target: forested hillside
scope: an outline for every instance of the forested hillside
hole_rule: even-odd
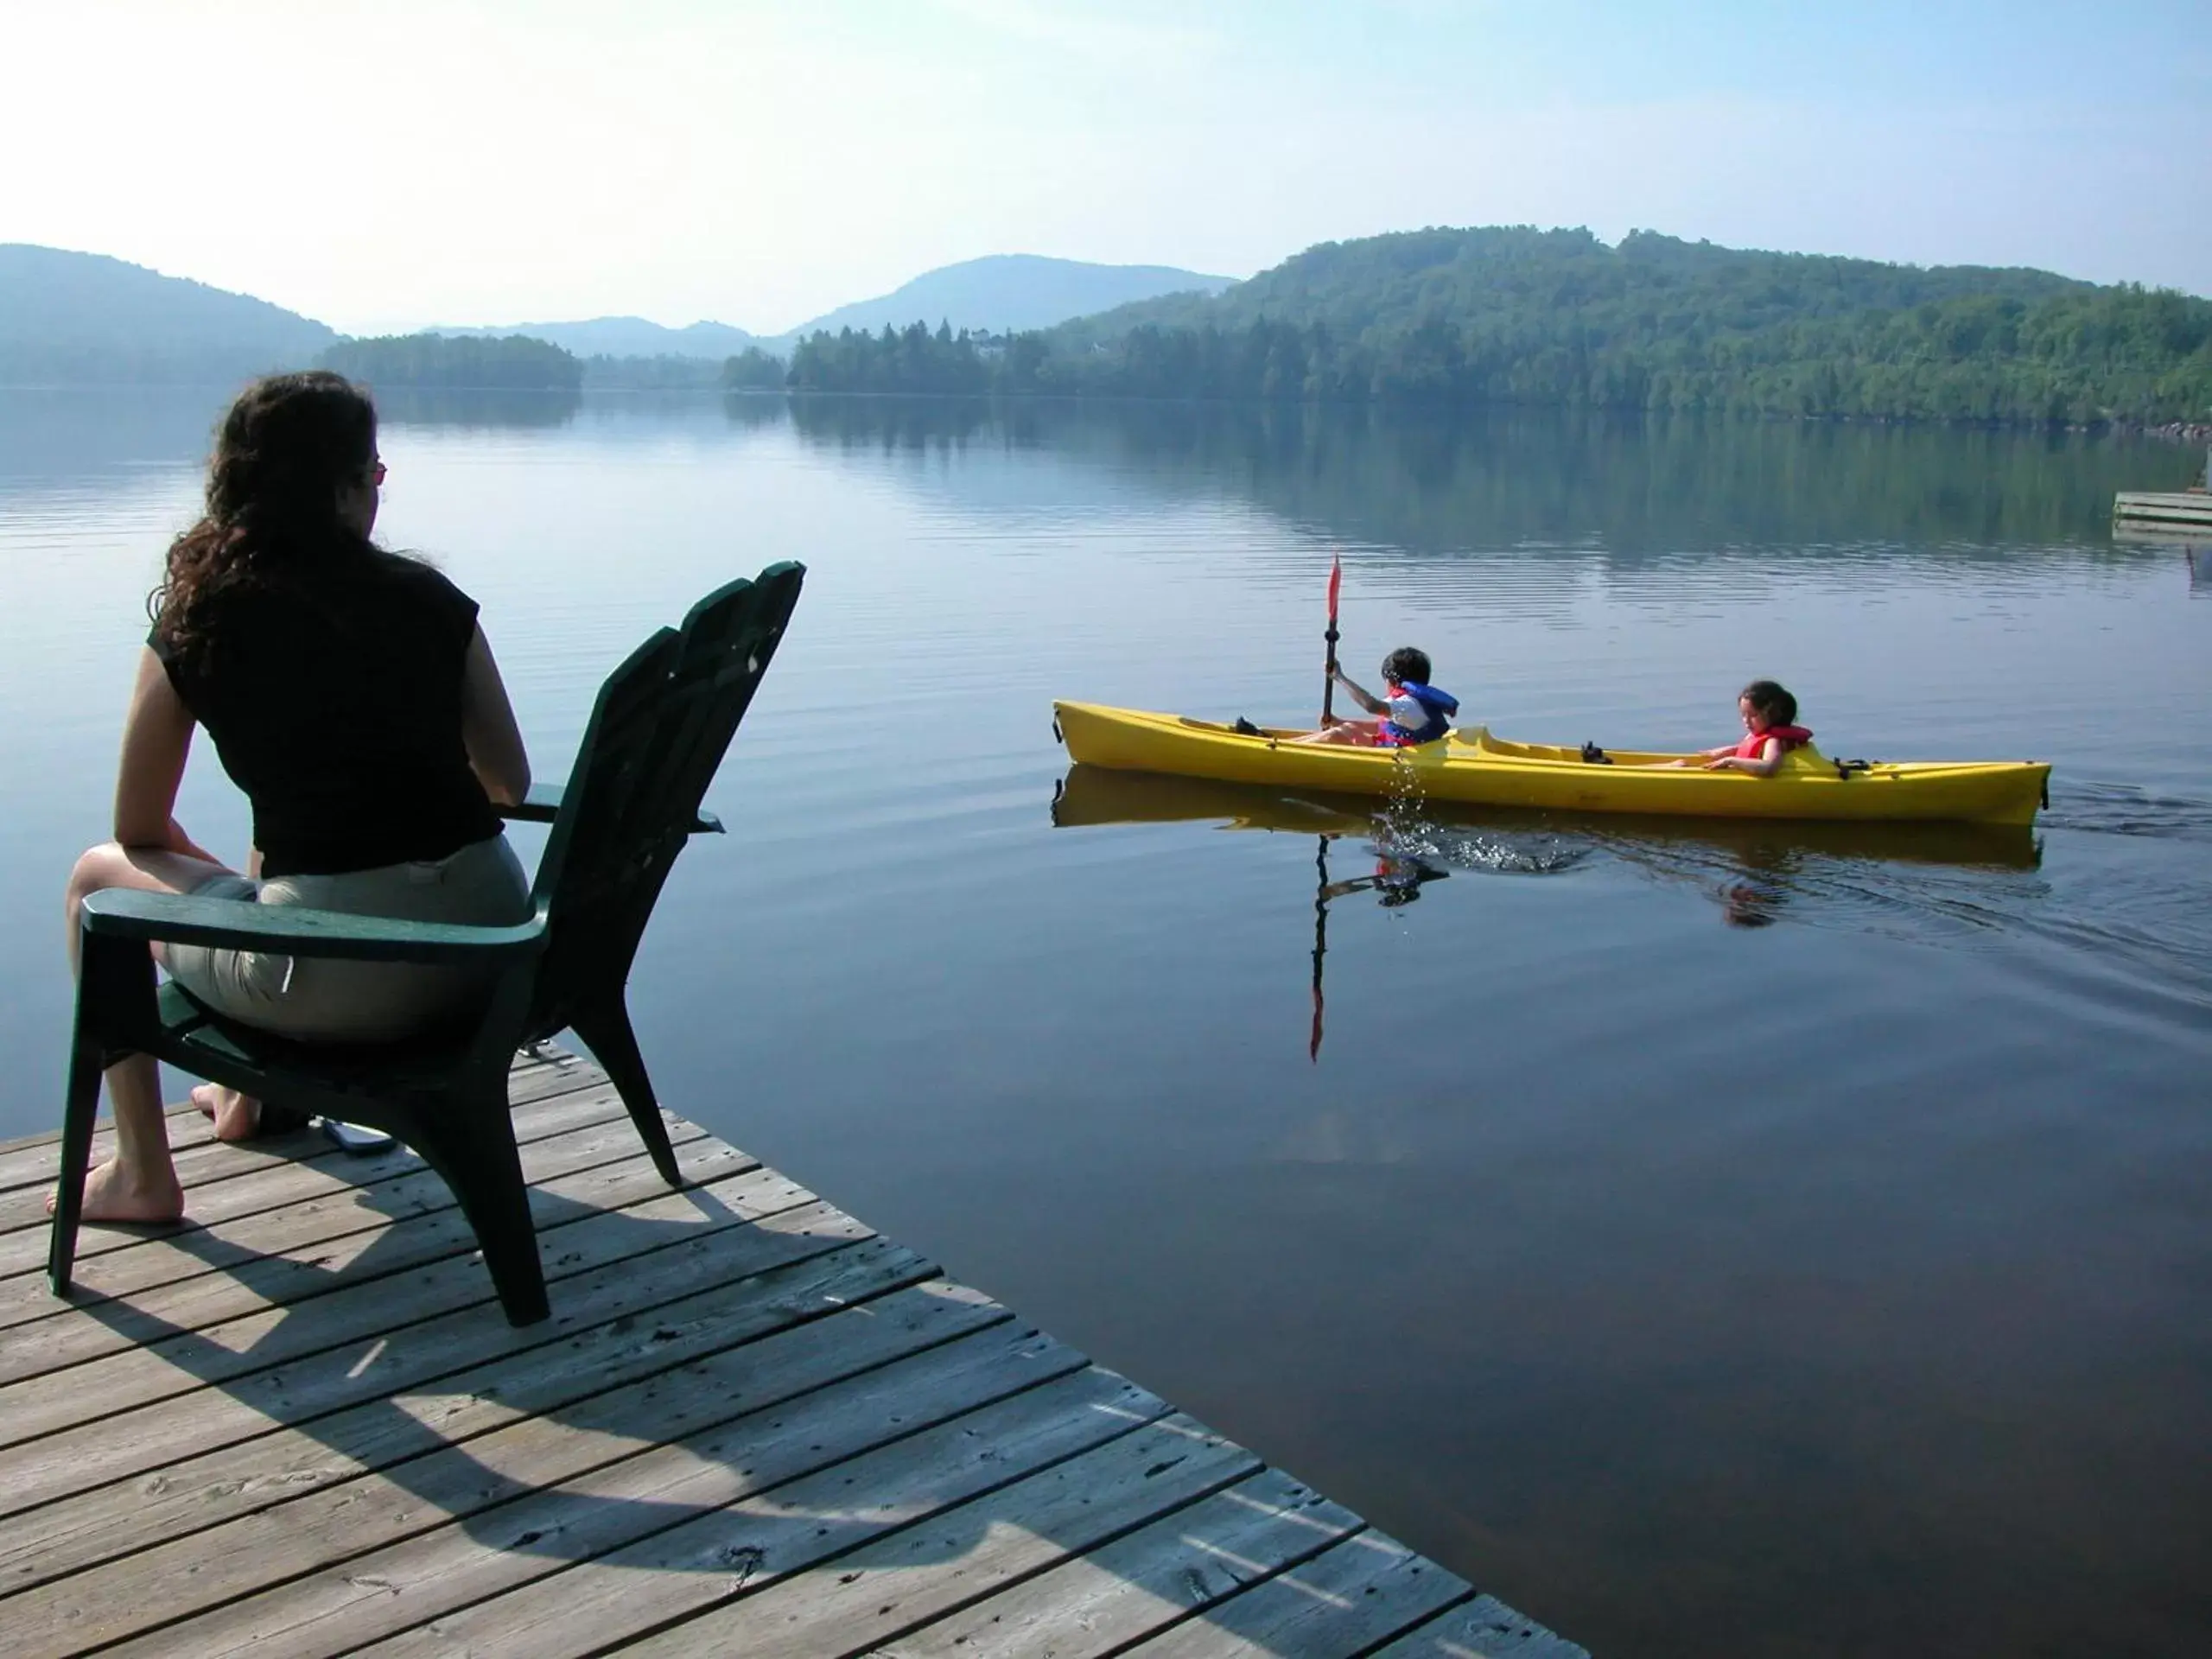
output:
[[[800,341],[791,360],[787,383],[793,390],[825,392],[876,391],[944,394],[980,393],[997,389],[1032,391],[1049,388],[1019,384],[1005,372],[1005,340],[962,331],[956,334],[943,322],[934,333],[918,321],[899,331],[886,325],[880,335],[850,328],[815,334]],[[1035,334],[1014,336],[1026,352],[1038,351],[1044,336]],[[740,359],[733,359],[726,372],[727,384],[736,385]]]
[[[962,390],[981,372],[992,390],[1179,397],[1527,405],[2047,423],[2202,421],[2212,416],[2212,302],[2131,286],[2100,287],[2031,270],[1896,266],[1863,260],[1734,251],[1639,232],[1611,246],[1586,232],[1493,228],[1424,231],[1316,247],[1215,297],[1177,296],[1142,302],[1040,333],[976,343],[911,329],[860,350],[854,337],[817,336],[793,356],[793,384],[848,390]]]
[[[257,299],[177,278],[108,257],[22,244],[0,245],[0,385],[137,383],[229,383],[258,372],[305,364],[336,337],[327,326]]]
[[[541,340],[520,335],[491,338],[421,334],[413,335],[344,340],[321,354],[321,365],[372,387],[431,387],[485,391],[577,390],[582,382],[585,365],[568,352]]]

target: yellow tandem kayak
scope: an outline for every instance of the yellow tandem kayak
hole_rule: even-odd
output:
[[[1571,811],[1830,821],[1914,821],[2031,824],[2045,798],[2050,765],[2035,761],[1838,763],[1808,745],[1789,754],[1774,776],[1638,767],[1684,757],[1660,753],[1611,751],[1609,763],[1585,761],[1579,749],[1507,741],[1479,727],[1416,748],[1392,750],[1292,744],[1296,731],[1277,728],[1242,735],[1227,724],[1083,702],[1056,702],[1055,718],[1073,760],[1099,766],[1368,796],[1418,795],[1433,800]]]

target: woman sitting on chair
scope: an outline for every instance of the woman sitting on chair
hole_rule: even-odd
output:
[[[381,550],[370,540],[385,470],[377,454],[375,410],[364,394],[335,373],[272,376],[246,389],[223,421],[207,484],[205,516],[171,545],[124,728],[112,840],[82,855],[67,883],[68,952],[76,968],[79,906],[88,893],[118,887],[434,922],[510,925],[530,915],[529,887],[493,804],[519,802],[530,783],[524,747],[473,601],[428,565]],[[175,982],[214,1014],[293,1039],[344,1043],[391,1042],[463,1017],[485,991],[464,969],[279,956],[175,944],[153,947]],[[83,1215],[99,1222],[162,1222],[181,1217],[183,1196],[169,1157],[156,1063],[133,1055],[105,1073],[118,1152],[89,1174]],[[173,813],[195,725],[207,727],[225,770],[251,803],[254,844],[243,874],[227,868],[183,830]],[[194,1096],[225,1140],[257,1133],[258,1103],[205,1084]]]

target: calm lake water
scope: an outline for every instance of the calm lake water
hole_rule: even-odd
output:
[[[648,937],[632,997],[663,1098],[1576,1638],[1618,1655],[2201,1654],[2212,1632],[2212,577],[2177,547],[2114,545],[2107,524],[2115,487],[2177,487],[2193,458],[2168,448],[1951,431],[1502,419],[1453,425],[1231,410],[628,400],[386,404],[385,540],[430,556],[480,599],[543,776],[563,774],[600,678],[640,636],[727,578],[791,556],[811,571],[793,629],[709,799],[733,832],[688,852]],[[1744,679],[1783,678],[1831,753],[2054,760],[2051,808],[2033,836],[1888,836],[1481,817],[1382,823],[1360,808],[1108,776],[1065,777],[1047,708],[1054,696],[1285,721],[1314,712],[1328,557],[1344,558],[1344,653],[1356,675],[1401,642],[1424,645],[1469,719],[1532,740],[1683,747],[1730,739]],[[56,1121],[67,1011],[58,893],[74,852],[105,832],[118,723],[162,545],[193,514],[215,392],[0,393],[0,736],[10,809],[0,822],[0,1135]],[[202,752],[180,814],[200,839],[243,856],[245,809]],[[1321,1047],[1314,1039],[1317,899],[1326,924]]]

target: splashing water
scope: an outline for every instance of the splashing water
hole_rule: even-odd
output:
[[[1563,872],[1583,861],[1592,849],[1555,832],[1540,831],[1516,834],[1439,823],[1425,816],[1426,797],[1414,768],[1401,767],[1393,791],[1376,817],[1377,855],[1426,861],[1476,873],[1546,874]]]

